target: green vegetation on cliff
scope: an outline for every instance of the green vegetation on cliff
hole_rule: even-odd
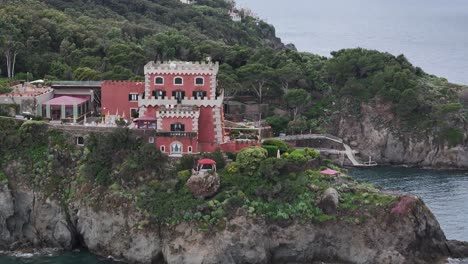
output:
[[[194,164],[193,156],[188,156],[181,160],[171,160],[152,145],[142,141],[125,129],[116,129],[113,133],[91,134],[85,139],[86,147],[79,147],[74,144],[75,139],[73,135],[49,128],[45,123],[36,121],[18,122],[10,119],[0,118],[0,128],[4,133],[0,134],[0,180],[16,186],[25,186],[49,198],[59,201],[64,210],[68,210],[72,203],[83,203],[89,206],[110,210],[126,208],[133,214],[141,219],[139,228],[150,226],[173,225],[184,221],[197,223],[202,230],[222,229],[227,221],[241,211],[255,218],[260,217],[270,221],[281,221],[286,223],[298,220],[305,221],[321,222],[340,218],[361,219],[362,215],[371,214],[373,210],[390,210],[389,205],[395,201],[393,197],[382,195],[374,187],[358,184],[344,175],[337,177],[324,176],[319,173],[319,163],[317,159],[305,162],[290,161],[286,159],[268,158],[266,150],[258,147],[246,148],[237,155],[237,160],[219,172],[221,179],[220,189],[214,197],[207,199],[196,199],[185,184],[191,175],[191,170],[176,171],[184,167],[181,163]],[[335,188],[343,198],[336,214],[327,215],[317,206],[325,190],[330,187]],[[305,151],[296,155],[313,158],[314,151]],[[211,156],[217,158],[216,153]]]

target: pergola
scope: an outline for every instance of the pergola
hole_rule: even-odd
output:
[[[214,172],[216,172],[216,163],[214,160],[205,158],[207,159],[202,159],[198,161],[197,171],[200,173],[201,172],[207,172],[211,170]]]
[[[89,112],[88,105],[89,99],[69,96],[60,96],[47,101],[42,104],[42,115],[53,120],[59,120],[72,121],[75,123],[79,120],[85,115]]]
[[[134,120],[134,124],[135,123],[137,128],[146,129],[156,129],[156,117],[148,116],[145,115]]]

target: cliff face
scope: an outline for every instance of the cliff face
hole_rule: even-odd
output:
[[[468,168],[468,147],[459,144],[455,146],[450,147],[444,142],[429,133],[423,135],[414,133],[418,128],[411,129],[405,128],[409,132],[404,132],[389,104],[377,103],[371,104],[362,104],[360,108],[360,115],[353,115],[346,111],[342,111],[336,118],[335,122],[334,133],[342,138],[351,145],[354,149],[359,151],[363,160],[367,160],[369,155],[374,160],[380,164],[401,164],[427,167],[442,168]],[[461,129],[464,130],[463,123],[460,123]]]
[[[67,221],[67,217],[63,210],[53,202],[41,200],[40,196],[29,190],[10,190],[6,185],[0,189],[0,249],[12,249],[24,247],[55,247],[69,249],[75,244],[75,237],[80,237],[91,252],[105,256],[110,255],[131,263],[312,263],[316,261],[339,263],[436,263],[449,254],[445,237],[432,213],[419,198],[406,196],[401,198],[391,211],[363,212],[365,223],[340,220],[331,220],[322,224],[302,223],[275,224],[248,217],[246,212],[240,209],[234,218],[226,222],[225,226],[216,230],[202,231],[194,224],[184,223],[173,227],[163,226],[159,228],[139,228],[139,213],[129,213],[129,208],[119,208],[111,211],[106,209],[96,209],[77,203],[73,205],[71,221]]]
[[[74,244],[74,237],[66,220],[66,215],[60,206],[58,206],[55,202],[42,199],[39,194],[27,189],[10,190],[6,185],[0,187],[0,247],[5,250],[18,248],[35,247],[50,247],[67,249],[71,249]]]

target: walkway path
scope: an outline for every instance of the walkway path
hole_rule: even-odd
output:
[[[294,141],[298,140],[317,139],[321,139],[330,140],[342,144],[345,150],[344,151],[340,150],[330,149],[323,149],[317,148],[317,150],[323,153],[332,154],[345,154],[351,162],[353,166],[358,167],[363,167],[374,166],[378,164],[368,164],[360,162],[356,157],[355,153],[352,149],[348,144],[344,143],[343,139],[332,135],[326,134],[303,134],[301,135],[291,135],[278,137],[276,138],[285,141]]]

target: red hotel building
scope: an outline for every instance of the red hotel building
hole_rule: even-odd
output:
[[[217,89],[217,76],[219,67],[218,63],[169,62],[165,63],[157,62],[150,62],[144,66],[145,82],[117,81],[103,81],[102,86],[102,113],[122,113],[127,117],[135,116],[135,112],[139,112],[139,117],[133,120],[136,129],[157,129],[155,144],[161,151],[175,155],[203,152],[211,152],[219,148],[225,151],[237,151],[244,147],[257,144],[256,142],[226,142],[224,132],[223,100],[225,94]]]

